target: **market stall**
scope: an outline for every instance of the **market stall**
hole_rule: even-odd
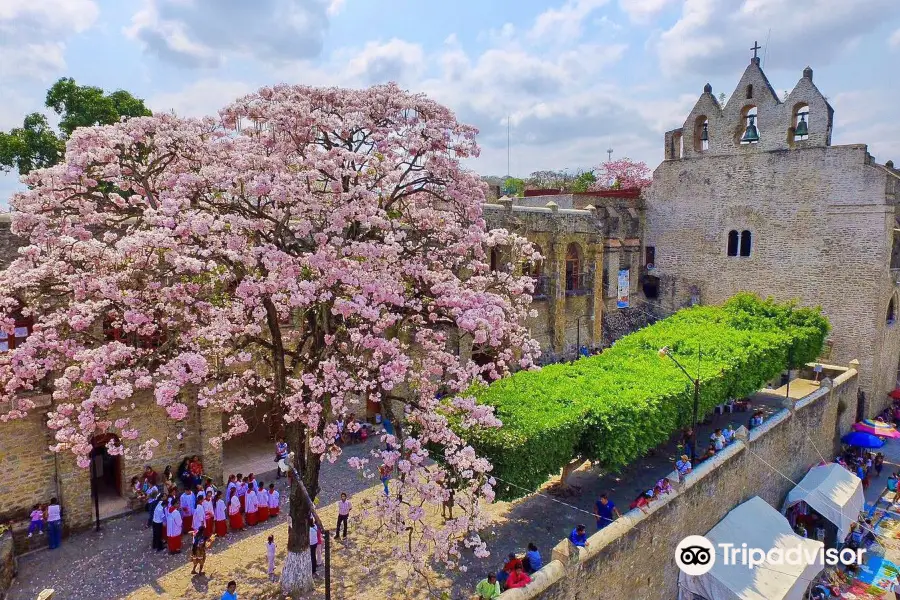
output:
[[[801,600],[811,582],[822,569],[822,564],[771,564],[767,561],[752,570],[743,564],[726,564],[718,550],[716,561],[710,572],[699,576],[689,576],[682,572],[679,576],[679,588],[682,599],[692,597],[688,593],[711,600]],[[784,552],[798,547],[807,556],[817,553],[824,547],[821,542],[803,538],[793,533],[789,524],[783,515],[757,496],[736,507],[704,536],[717,547],[721,544],[732,544],[739,549],[744,543],[748,548],[779,549]]]
[[[835,463],[829,463],[812,468],[793,490],[789,492],[782,510],[783,514],[803,503],[836,526],[838,530],[838,539],[843,540],[849,532],[851,524],[857,521],[860,511],[864,509],[865,501],[861,480],[842,466]]]

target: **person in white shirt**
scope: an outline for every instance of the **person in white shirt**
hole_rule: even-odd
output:
[[[235,476],[233,474],[229,476],[228,481],[226,487],[225,496],[224,501],[225,499],[226,504],[230,504],[231,497],[236,494],[237,490],[237,485]]]
[[[214,496],[210,495],[206,495],[202,504],[205,515],[205,536],[208,538],[212,536],[215,523],[215,515]]]
[[[280,509],[280,494],[275,488],[275,484],[269,484],[269,511],[270,519],[279,515]]]
[[[256,494],[252,490],[248,489],[245,498],[245,508],[247,525],[254,526],[257,524],[258,514],[257,516],[258,508],[258,502]]]
[[[152,548],[158,552],[164,549],[163,536],[163,524],[165,520],[165,499],[157,498],[156,501],[152,516]]]
[[[241,512],[241,507],[239,499],[237,495],[233,495],[229,504],[229,522],[232,531],[240,531],[244,529],[244,521]]]
[[[192,490],[186,489],[180,497],[179,503],[182,521],[186,527],[188,522],[190,522],[196,506],[196,498],[195,498]]]
[[[349,516],[352,506],[348,499],[346,493],[341,493],[339,502],[338,503],[338,515],[335,539],[340,539],[341,526],[343,522],[344,539],[346,540],[347,536],[347,529]]]
[[[205,526],[206,518],[204,506],[202,502],[203,495],[202,491],[200,495],[199,493],[197,498],[202,500],[198,503],[192,514],[192,520],[191,527],[194,532],[197,532]]]
[[[61,508],[57,498],[53,497],[50,502],[47,508],[47,519],[48,539],[49,549],[54,549],[60,547],[62,535]]]
[[[312,573],[315,574],[317,567],[316,554],[318,543],[318,529],[313,518],[311,516],[309,523],[309,539],[311,558]]]
[[[226,505],[221,492],[217,492],[215,496],[214,519],[215,517],[215,532],[218,537],[224,537],[227,533],[227,526]]]
[[[260,489],[256,492],[258,507],[258,522],[262,523],[270,518],[269,514],[268,501],[269,503],[268,493],[265,488],[263,482],[260,482]]]
[[[268,570],[267,574],[271,580],[275,580],[275,559],[276,547],[274,541],[274,536],[270,535],[267,541],[267,554]]]
[[[181,552],[183,522],[181,514],[176,508],[170,498],[167,510],[166,519],[167,545],[170,553],[175,554]]]

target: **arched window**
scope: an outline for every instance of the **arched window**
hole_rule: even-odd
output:
[[[501,262],[501,258],[500,249],[496,247],[491,249],[490,256],[490,271],[496,271],[500,268]]]
[[[753,85],[749,83],[746,89],[746,99],[752,99],[753,97]]]
[[[741,232],[740,243],[740,257],[749,257],[751,253],[752,238],[752,234],[749,230],[745,230]]]
[[[809,105],[802,103],[796,105],[793,110],[792,129],[793,141],[802,141],[808,139],[809,115]]]
[[[738,140],[740,144],[751,144],[758,143],[761,137],[758,120],[757,121],[758,112],[755,106],[749,105],[742,110],[742,125],[738,131]]]
[[[576,243],[570,243],[567,248],[565,265],[566,273],[566,286],[565,288],[567,292],[573,292],[580,289],[581,261],[581,247]]]
[[[727,249],[727,256],[732,257],[738,256],[739,244],[739,234],[737,230],[732,230],[728,232]]]
[[[523,263],[522,270],[522,274],[536,279],[540,277],[542,273],[542,260],[536,260],[528,259]],[[534,251],[542,255],[544,254],[541,248],[538,244],[532,244]]]
[[[679,159],[683,157],[683,145],[684,143],[683,136],[680,130],[673,134],[672,143],[672,157],[675,159]]]
[[[694,142],[694,150],[698,153],[709,149],[709,141],[708,120],[706,116],[700,115],[695,121],[694,132],[693,136]]]
[[[888,325],[893,325],[896,321],[896,311],[894,298],[892,297],[889,302],[888,310],[887,314],[886,323]]]

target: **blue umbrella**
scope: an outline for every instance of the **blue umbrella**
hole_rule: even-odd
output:
[[[855,431],[846,435],[841,438],[842,443],[855,447],[866,448],[881,448],[885,442],[880,438],[874,435],[865,432]]]

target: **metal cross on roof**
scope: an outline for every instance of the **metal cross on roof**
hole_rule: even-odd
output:
[[[762,48],[759,46],[757,41],[754,42],[754,47],[750,48],[753,50],[754,54],[754,59],[758,58],[757,51]]]

